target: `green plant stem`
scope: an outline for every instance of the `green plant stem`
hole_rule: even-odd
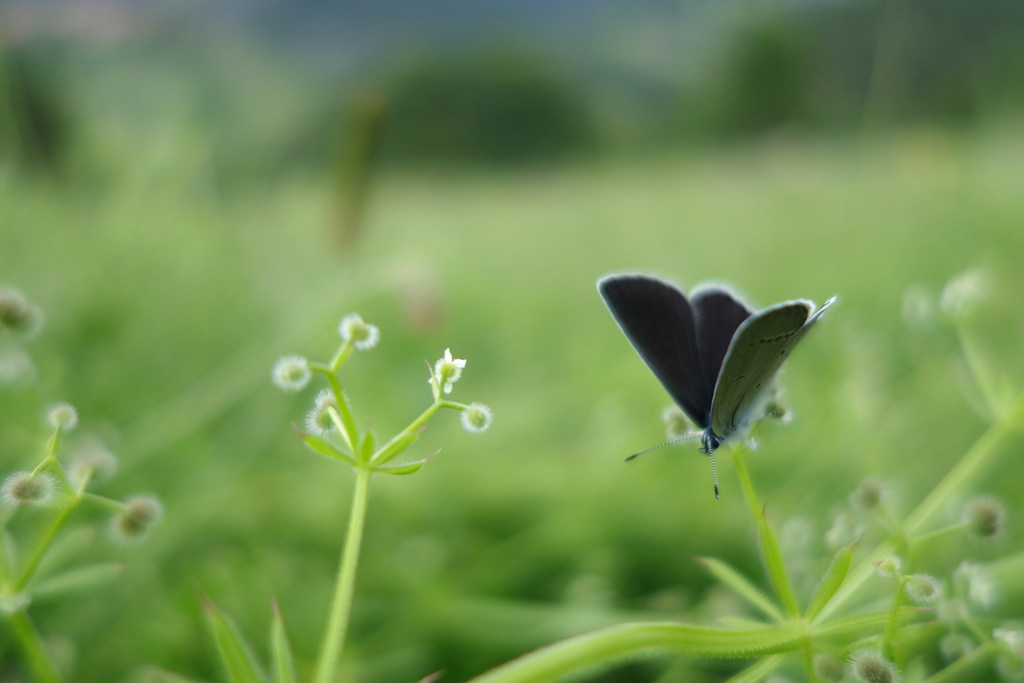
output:
[[[366,515],[371,470],[360,466],[356,471],[356,478],[347,533],[340,561],[328,623],[322,639],[317,665],[315,679],[316,683],[333,683],[334,675],[344,644],[351,608],[355,578]]]
[[[912,538],[952,496],[956,490],[960,487],[984,465],[1006,438],[1024,423],[1024,394],[1020,394],[1009,411],[1005,412],[1000,419],[989,427],[909,516],[904,526],[907,535]],[[847,580],[814,620],[819,623],[823,621],[850,598],[854,593],[874,572],[874,561],[894,552],[894,544],[888,539],[875,548],[850,574]]]
[[[342,344],[336,353],[329,366],[331,373],[337,373],[351,355],[354,346],[351,339]]]
[[[120,512],[125,508],[125,504],[123,502],[100,495],[86,492],[83,492],[82,496],[83,500],[87,500],[115,512]]]
[[[337,376],[332,372],[325,373],[334,396],[336,400],[337,408],[343,428],[341,434],[354,455],[358,455],[359,436],[351,406]]]
[[[448,401],[438,400],[432,404],[418,417],[404,429],[396,435],[385,444],[381,446],[370,460],[370,464],[379,464],[381,455],[387,453],[393,445],[417,431],[424,426],[427,421],[443,407],[456,407]]]
[[[979,676],[984,673],[989,665],[987,660],[998,652],[998,646],[992,642],[985,642],[961,658],[926,679],[923,683],[954,683],[969,680],[980,680]]]
[[[690,654],[695,656],[748,657],[791,650],[807,636],[800,625],[790,624],[752,630],[735,630],[717,629],[674,623],[649,622],[622,624],[564,640],[532,652],[472,679],[470,683],[535,683],[557,680],[566,675],[605,665],[642,652],[669,654]]]
[[[922,546],[952,534],[962,532],[968,527],[967,522],[959,522],[954,524],[930,531],[915,538],[910,549],[911,554],[915,552]]]
[[[756,529],[762,512],[762,505],[757,496],[753,483],[746,465],[745,457],[748,452],[746,445],[739,444],[732,448],[730,451],[736,472],[738,478],[754,524]]]
[[[750,450],[744,445],[739,444],[730,451],[736,472],[755,527],[759,532],[762,558],[767,569],[779,600],[789,618],[794,619],[799,616],[800,611],[775,540],[773,531],[764,514],[764,508],[758,496],[744,458]],[[813,669],[813,652],[809,643],[805,643],[801,645],[801,660],[807,680],[814,680]]]
[[[972,377],[980,392],[992,419],[999,419],[1003,407],[998,397],[990,375],[986,370],[975,347],[969,340],[962,323],[958,321],[955,327],[965,361]]]
[[[67,506],[58,514],[35,550],[19,576],[14,587],[16,592],[23,591],[33,577],[42,559],[60,531],[78,506],[82,499],[77,493],[69,502]]]
[[[32,475],[35,476],[46,469],[51,469],[61,485],[68,490],[72,490],[73,488],[58,460],[57,455],[61,442],[62,436],[62,430],[58,427],[47,441],[46,446],[47,452],[45,456],[36,466],[32,471]]]
[[[21,650],[24,660],[36,683],[60,683],[63,679],[51,659],[39,634],[29,616],[23,609],[19,609],[10,615],[8,622]]]
[[[900,577],[890,610],[890,615],[885,628],[883,639],[883,654],[889,659],[897,664],[897,666],[901,666],[901,662],[897,661],[894,650],[894,643],[898,624],[897,615],[902,602],[906,577]]]

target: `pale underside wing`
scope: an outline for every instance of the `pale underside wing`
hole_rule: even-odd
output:
[[[831,303],[831,299],[811,316],[814,306],[810,301],[800,300],[782,303],[760,311],[749,318],[737,329],[730,345],[717,380],[712,403],[710,426],[715,435],[726,438],[752,421],[759,419],[758,409],[770,388],[775,374],[799,342]]]

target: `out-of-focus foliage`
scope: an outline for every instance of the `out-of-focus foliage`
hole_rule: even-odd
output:
[[[384,153],[388,158],[405,161],[435,161],[503,164],[562,159],[594,146],[594,133],[590,115],[577,85],[551,65],[520,53],[484,51],[477,53],[429,57],[404,68],[386,90],[388,118]]]
[[[938,2],[807,4],[701,24],[705,41],[694,48],[683,36],[650,59],[637,35],[583,37],[525,75],[505,78],[494,100],[517,105],[525,92],[548,98],[531,111],[523,148],[571,158],[561,165],[523,165],[509,139],[491,140],[471,121],[474,160],[440,172],[413,164],[352,151],[354,102],[370,91],[381,95],[381,132],[396,146],[404,113],[384,59],[314,67],[274,46],[153,25],[119,43],[76,42],[52,68],[70,119],[73,172],[56,179],[26,173],[8,145],[0,162],[0,284],[15,285],[46,310],[47,327],[30,345],[38,384],[0,391],[0,462],[7,472],[25,466],[43,404],[68,399],[79,408],[82,434],[101,434],[123,464],[110,495],[150,490],[165,502],[166,517],[147,545],[110,550],[98,537],[74,537],[71,550],[127,564],[117,590],[34,604],[36,624],[81,680],[125,680],[147,662],[210,681],[218,676],[202,625],[199,585],[259,644],[276,596],[302,671],[309,672],[348,510],[349,477],[308,454],[292,431],[312,396],[283,397],[269,386],[269,367],[282,352],[308,353],[331,345],[339,316],[354,309],[381,327],[381,344],[350,376],[357,420],[387,434],[409,422],[429,394],[424,363],[449,348],[469,365],[457,390],[494,408],[494,426],[477,437],[440,418],[420,439],[424,454],[445,449],[415,477],[374,482],[346,666],[357,681],[416,680],[442,668],[457,681],[560,637],[638,617],[708,621],[740,610],[692,558],[718,556],[756,579],[761,569],[735,479],[720,461],[723,500],[712,498],[708,462],[690,447],[662,450],[625,465],[622,456],[663,439],[659,414],[669,399],[623,340],[593,287],[598,275],[635,268],[670,276],[686,288],[708,279],[731,282],[757,304],[839,293],[841,302],[803,344],[782,377],[793,425],[765,428],[751,466],[773,522],[791,520],[813,552],[783,546],[804,597],[824,570],[798,563],[819,555],[839,501],[866,475],[892,482],[899,504],[917,502],[984,427],[963,384],[956,338],[934,320],[908,327],[900,313],[908,286],[936,298],[944,281],[969,267],[985,266],[997,283],[976,319],[979,349],[1008,377],[1024,378],[1021,316],[1024,134],[1019,123],[1022,9],[1017,1]],[[1008,537],[967,549],[981,563],[1021,546],[1020,460],[1011,451],[977,486],[1007,500]],[[601,680],[722,680],[735,663],[643,660],[604,675]],[[470,45],[458,66],[430,77],[472,103],[492,97]],[[721,107],[758,107],[736,84],[756,80],[759,53],[784,68],[763,119]],[[334,233],[340,205],[365,200],[355,239],[342,246]],[[939,544],[925,559],[937,576],[965,551]],[[1024,614],[1024,591],[1009,584],[998,609]],[[638,60],[608,65],[596,57],[626,53]],[[13,662],[10,642],[0,637],[0,662]],[[506,115],[477,104],[493,124]],[[412,89],[425,107],[435,93]],[[483,167],[515,160],[515,170]]]
[[[55,78],[53,57],[47,58],[45,45],[35,50],[26,48],[5,50],[0,43],[0,155],[13,159],[22,171],[61,172],[69,158],[72,133],[62,86]]]

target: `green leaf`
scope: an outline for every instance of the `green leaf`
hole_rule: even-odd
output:
[[[834,557],[827,571],[808,604],[805,614],[806,619],[812,620],[816,617],[840,587],[846,576],[851,563],[855,542],[839,550]]]
[[[980,680],[986,680],[986,675],[991,675],[993,657],[999,652],[998,646],[992,642],[987,642],[976,648],[966,655],[947,666],[925,680],[924,683],[973,683]]]
[[[718,580],[730,588],[751,605],[776,622],[784,622],[784,617],[777,607],[755,586],[745,577],[725,563],[714,558],[703,557],[696,559]]]
[[[0,615],[9,616],[27,607],[32,601],[30,596],[24,593],[13,593],[0,596]]]
[[[890,618],[890,609],[864,613],[832,621],[826,624],[814,626],[811,630],[811,635],[818,637],[848,636],[860,631],[874,629],[887,623]],[[899,626],[907,623],[923,610],[915,607],[904,606],[897,609],[894,619]]]
[[[420,460],[406,463],[400,463],[395,465],[383,467],[374,467],[371,471],[392,475],[405,475],[414,473],[423,467],[425,463],[436,455],[440,451],[435,451],[434,453]]]
[[[209,628],[219,653],[221,661],[228,679],[234,683],[267,683],[265,677],[259,668],[251,649],[233,621],[208,598],[204,598],[204,608]]]
[[[295,669],[294,659],[286,633],[282,616],[276,600],[273,605],[273,620],[271,626],[270,642],[271,646],[273,680],[277,683],[294,683],[298,680]]]
[[[382,465],[395,457],[415,441],[419,435],[419,430],[413,431],[404,431],[395,437],[371,458],[371,462],[375,465]]]
[[[337,376],[333,371],[328,371],[326,374],[332,392],[337,402],[337,411],[343,427],[341,436],[349,446],[354,454],[356,451],[356,443],[358,436],[358,431],[347,396],[341,386]]]
[[[375,438],[372,429],[367,429],[360,447],[361,460],[364,462],[368,462],[375,450]]]
[[[764,657],[754,664],[736,675],[728,679],[728,683],[758,683],[763,680],[776,669],[781,665],[784,660],[784,656],[777,654]]]
[[[472,683],[532,683],[557,679],[562,676],[602,667],[622,659],[643,653],[660,654],[684,654],[703,657],[747,658],[796,650],[806,642],[807,634],[803,625],[796,623],[769,626],[760,629],[732,630],[666,622],[644,622],[619,625],[564,640],[532,652],[473,679]]]
[[[765,511],[763,508],[758,519],[758,532],[763,561],[780,603],[788,616],[793,617],[799,616],[799,608],[791,586],[787,577],[783,560],[773,530],[767,519]]]
[[[353,466],[359,466],[354,458],[323,438],[300,430],[296,427],[295,430],[299,436],[309,448],[316,452],[331,458],[345,462]]]
[[[123,573],[125,565],[118,563],[102,563],[76,568],[55,576],[33,583],[31,587],[31,591],[35,599],[43,599],[62,595],[69,592],[85,590],[102,584],[111,582],[117,578]]]

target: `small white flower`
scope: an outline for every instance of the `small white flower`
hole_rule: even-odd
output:
[[[962,590],[966,589],[967,598],[970,603],[976,606],[987,609],[994,604],[996,596],[996,587],[985,571],[983,567],[977,563],[963,560],[954,572],[953,577],[954,583]]]
[[[666,427],[666,436],[669,440],[680,438],[689,432],[691,428],[691,423],[681,408],[673,404],[665,408],[662,413],[662,419]]]
[[[989,496],[983,496],[969,502],[965,511],[964,518],[971,532],[980,537],[989,538],[998,536],[1005,530],[1006,520],[1005,508],[1000,500]]]
[[[850,543],[860,536],[863,532],[863,524],[857,521],[850,511],[845,511],[836,515],[831,526],[825,534],[824,539],[829,548],[836,549]]]
[[[901,558],[891,555],[874,562],[876,574],[881,577],[891,577],[896,576],[900,573],[902,566]]]
[[[163,507],[160,501],[155,497],[146,495],[139,495],[125,501],[120,512],[110,522],[109,530],[112,537],[122,543],[130,543],[142,541],[149,532],[163,517]]]
[[[96,439],[90,439],[79,447],[70,461],[68,467],[68,473],[71,480],[77,484],[81,482],[88,475],[94,481],[104,481],[109,479],[115,474],[118,464],[116,456],[101,442]]]
[[[466,409],[461,412],[460,419],[463,426],[467,431],[477,433],[482,432],[489,428],[493,418],[492,410],[486,405],[479,403],[471,403]]]
[[[992,634],[995,641],[1003,645],[1015,653],[1019,658],[1024,659],[1024,631],[1017,628],[1000,627],[993,630]]]
[[[453,385],[461,376],[466,364],[466,360],[453,358],[449,347],[444,352],[444,357],[435,362],[433,377],[429,381],[432,385],[436,381],[445,394],[451,393]]]
[[[357,313],[352,313],[345,316],[339,324],[339,333],[345,342],[351,341],[356,349],[365,351],[374,348],[380,340],[380,332],[377,326],[367,323]]]
[[[949,634],[940,639],[940,650],[944,659],[948,662],[952,662],[965,656],[971,652],[974,648],[974,642],[966,636],[961,634]]]
[[[942,585],[936,577],[926,574],[914,574],[907,577],[904,587],[904,591],[911,601],[917,604],[928,604],[936,601],[942,596]]]
[[[304,388],[309,382],[311,378],[311,371],[306,358],[298,355],[288,355],[280,358],[275,364],[272,370],[272,382],[280,389],[287,392],[296,392]]]
[[[56,481],[53,475],[45,472],[36,474],[26,471],[19,471],[9,475],[0,487],[0,497],[9,504],[19,505],[43,506],[51,501],[56,489]]]
[[[0,385],[11,385],[30,382],[34,379],[36,372],[35,367],[30,356],[19,348],[10,348],[0,349]]]
[[[966,271],[955,276],[945,285],[939,300],[940,307],[945,314],[954,318],[970,312],[978,302],[985,298],[991,290],[991,283],[988,275],[984,270],[978,269]]]
[[[844,673],[844,665],[838,658],[826,653],[818,653],[813,660],[813,668],[816,675],[820,678],[833,683],[837,683],[842,680]]]
[[[863,648],[852,653],[850,660],[851,669],[854,676],[859,680],[869,683],[899,683],[900,679],[899,673],[895,666],[878,652],[867,648]]]
[[[306,419],[306,423],[307,431],[318,435],[323,436],[335,431],[335,425],[331,417],[329,408],[333,407],[337,407],[337,402],[332,392],[328,389],[323,389],[318,393],[314,399],[314,404],[307,414]]]
[[[76,427],[78,423],[78,415],[76,409],[69,403],[63,402],[52,405],[48,410],[47,417],[51,427],[65,431],[70,431]]]
[[[862,512],[871,510],[878,507],[885,498],[886,492],[886,487],[884,483],[876,479],[869,478],[862,481],[857,488],[848,496],[848,500],[852,508]]]
[[[928,291],[922,285],[911,285],[903,291],[901,303],[901,316],[906,324],[910,326],[923,326],[932,320],[933,312],[933,300]]]
[[[7,331],[26,339],[34,337],[43,326],[44,318],[42,310],[30,303],[19,290],[3,286],[0,290],[0,332]]]

